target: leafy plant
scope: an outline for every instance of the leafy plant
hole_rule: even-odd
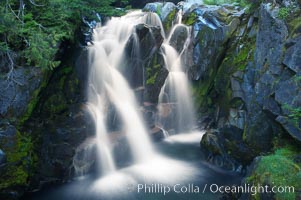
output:
[[[96,13],[108,16],[115,15],[120,16],[124,11],[115,9],[112,4],[117,2],[121,5],[126,5],[127,1],[123,0],[104,0],[100,1],[96,0],[88,0],[84,1],[78,0],[36,0],[27,2],[15,0],[0,1],[0,55],[8,57],[11,63],[10,68],[12,70],[14,66],[25,65],[23,64],[38,66],[47,69],[52,69],[61,64],[56,56],[62,42],[66,40],[73,40],[75,36],[74,33],[81,25],[82,16],[89,20],[89,19],[96,18]],[[19,59],[14,58],[10,55],[15,51]]]
[[[280,19],[286,19],[290,14],[291,9],[286,7],[283,7],[279,9],[278,16]]]

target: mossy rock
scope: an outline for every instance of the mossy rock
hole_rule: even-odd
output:
[[[176,16],[177,10],[175,9],[169,13],[163,22],[163,26],[166,33],[169,32],[172,26]]]
[[[294,187],[295,192],[275,193],[273,197],[277,200],[281,200],[285,199],[292,200],[297,199],[297,196],[300,195],[301,183],[301,164],[294,162],[296,156],[300,155],[301,151],[300,147],[288,145],[277,150],[272,154],[265,156],[260,157],[256,162],[253,170],[251,174],[246,178],[246,182],[253,185],[269,185],[270,187],[277,186],[285,187],[286,186]],[[260,199],[260,195],[256,194],[250,199]]]
[[[10,147],[10,149],[5,149],[7,153],[7,164],[4,169],[0,175],[0,190],[4,190],[15,189],[19,187],[27,187],[29,183],[29,179],[34,169],[37,162],[37,157],[33,150],[34,148],[34,143],[30,135],[25,133],[21,134],[18,130],[14,139],[15,141],[15,145]]]
[[[58,94],[55,94],[50,97],[45,103],[46,108],[50,113],[51,114],[59,114],[66,110],[68,108],[67,105],[66,100],[64,96],[60,91]]]
[[[290,20],[289,25],[290,33],[291,37],[294,37],[298,35],[299,34],[301,34],[301,17],[298,17],[294,18],[291,22]]]
[[[197,15],[195,12],[189,12],[188,14],[183,16],[183,21],[182,23],[189,26],[193,25],[196,21],[198,16]]]

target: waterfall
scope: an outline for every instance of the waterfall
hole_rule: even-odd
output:
[[[93,35],[93,45],[89,47],[89,62],[90,68],[88,90],[88,108],[94,120],[96,132],[96,144],[97,146],[101,173],[104,174],[110,173],[116,169],[114,160],[113,151],[109,137],[110,135],[106,123],[108,104],[115,106],[116,111],[122,122],[123,128],[122,130],[127,138],[135,162],[140,162],[150,158],[154,153],[153,148],[139,112],[138,105],[135,98],[135,95],[120,70],[124,67],[125,59],[124,53],[126,43],[131,35],[135,34],[134,28],[138,23],[158,24],[157,19],[148,14],[136,11],[119,18],[112,18],[105,26],[96,28]],[[135,44],[139,47],[136,41]]]
[[[190,42],[190,28],[186,26],[181,23],[182,19],[182,10],[179,10],[177,17],[177,23],[172,27],[168,37],[164,41],[163,45],[161,47],[165,65],[166,68],[169,72],[168,76],[161,90],[159,97],[159,122],[163,128],[169,128],[164,125],[168,120],[176,130],[177,132],[186,131],[190,131],[195,124],[194,117],[193,106],[190,91],[190,86],[182,61],[182,56],[186,49],[187,49]],[[167,115],[163,113],[165,113],[167,109],[173,110],[172,115],[172,119],[164,119]],[[183,36],[182,43],[176,40],[178,36]]]
[[[140,11],[134,11],[122,17],[114,17],[103,26],[99,26],[94,29],[92,45],[88,47],[89,59],[88,96],[87,107],[94,121],[96,135],[95,140],[98,168],[102,175],[110,174],[117,169],[114,153],[115,149],[112,135],[108,121],[110,112],[113,108],[115,115],[120,121],[119,131],[125,136],[133,158],[133,163],[144,163],[148,161],[152,158],[158,156],[153,147],[139,111],[139,107],[134,93],[123,73],[128,66],[126,66],[126,53],[125,51],[127,43],[131,38],[133,42],[133,52],[135,59],[139,60],[140,50],[140,46],[135,29],[135,25],[144,24],[161,27],[161,33],[164,38],[164,42],[161,48],[165,66],[169,73],[164,85],[161,90],[159,99],[159,112],[163,111],[160,107],[169,106],[173,106],[175,118],[173,121],[177,131],[189,130],[194,124],[192,106],[190,95],[189,83],[182,65],[181,56],[188,46],[190,39],[190,32],[189,28],[181,23],[182,15],[180,11],[177,16],[177,24],[174,25],[168,37],[165,37],[165,33],[160,19],[157,14],[151,13],[144,13]],[[185,33],[184,43],[177,45],[173,39],[180,33]],[[164,135],[168,137],[168,132],[163,130]],[[180,49],[176,47],[180,45]]]

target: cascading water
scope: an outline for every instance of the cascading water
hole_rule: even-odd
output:
[[[49,200],[64,199],[87,199],[91,200],[108,199],[112,200],[165,199],[183,199],[186,194],[185,199],[220,199],[220,195],[193,189],[193,185],[202,187],[213,184],[226,185],[237,185],[240,181],[226,182],[233,180],[233,176],[227,176],[222,172],[216,172],[205,164],[200,159],[199,143],[204,133],[200,132],[195,132],[173,135],[157,143],[151,144],[139,112],[134,93],[120,71],[127,70],[125,50],[129,40],[134,47],[131,52],[131,59],[138,59],[140,52],[138,34],[134,31],[137,24],[145,24],[163,27],[157,14],[150,13],[134,12],[120,18],[112,18],[105,26],[96,28],[93,37],[93,44],[89,48],[89,62],[90,66],[88,88],[88,100],[87,107],[95,124],[96,138],[89,138],[78,147],[73,162],[75,170],[84,175],[94,164],[94,151],[96,143],[99,163],[102,177],[86,176],[64,186],[56,191],[51,190],[42,194],[42,199],[38,194],[36,200],[45,199]],[[165,107],[174,106],[171,115],[178,116],[174,123],[179,125],[178,130],[189,130],[189,126],[193,125],[193,115],[189,89],[189,85],[181,59],[190,41],[190,33],[189,28],[181,24],[181,12],[177,18],[178,23],[172,29],[161,48],[165,65],[169,72],[168,78],[161,90],[159,107]],[[122,132],[121,137],[126,136],[135,162],[117,170],[119,163],[114,161],[118,156],[112,152],[116,149],[113,135],[108,122],[111,118],[110,109],[118,115],[118,128]],[[179,33],[184,33],[185,37],[181,44],[175,43],[173,37]],[[162,186],[170,188],[169,192],[163,194]],[[160,112],[167,111],[171,109],[161,109]],[[142,185],[145,190],[138,190]],[[163,36],[165,30],[161,29]],[[222,179],[228,181],[218,182]]]
[[[167,108],[174,110],[172,114],[174,118],[167,121],[171,121],[172,125],[176,130],[178,132],[183,131],[187,131],[191,130],[194,126],[194,115],[189,83],[184,67],[182,63],[182,56],[188,46],[190,42],[190,29],[186,26],[181,23],[182,19],[182,11],[180,10],[177,15],[177,22],[171,29],[169,36],[165,38],[164,42],[162,46],[162,50],[165,66],[169,73],[167,78],[161,90],[159,97],[159,116],[164,116],[164,112],[166,112]],[[166,120],[160,117],[159,122],[163,128],[166,128],[164,124]],[[179,42],[174,39],[181,36],[183,41]]]
[[[123,124],[123,131],[126,136],[134,158],[136,162],[151,158],[154,153],[154,151],[140,115],[138,111],[138,106],[133,92],[125,79],[119,70],[124,67],[124,52],[127,41],[134,32],[134,26],[140,23],[158,24],[157,18],[141,12],[134,12],[120,18],[113,18],[108,22],[106,26],[94,29],[93,42],[93,46],[89,47],[90,63],[89,88],[88,91],[88,108],[94,119],[96,130],[98,154],[99,154],[101,172],[111,172],[115,170],[115,166],[114,161],[111,144],[106,126],[106,122],[105,110],[110,102],[114,105]],[[136,49],[139,47],[136,41]]]

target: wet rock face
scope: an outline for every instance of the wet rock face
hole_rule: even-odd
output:
[[[170,37],[170,45],[180,54],[183,50],[185,48],[185,44],[187,41],[188,37],[190,37],[189,32],[186,27],[182,26],[176,26],[174,32]]]
[[[300,109],[301,105],[301,89],[300,91],[301,83],[300,76],[296,75],[290,79],[281,83],[275,93],[275,99],[277,103],[281,105],[282,110],[281,114],[277,116],[276,121],[280,123],[285,130],[294,138],[300,141],[301,141],[301,113]]]
[[[32,112],[33,108],[36,104],[39,92],[43,86],[44,82],[46,81],[46,77],[40,68],[27,66],[27,67],[16,66],[12,69],[1,69],[0,86],[1,90],[0,99],[0,198],[9,199],[18,197],[23,191],[22,187],[27,183],[27,177],[29,173],[29,168],[33,166],[28,162],[32,158],[26,153],[29,148],[24,147],[27,143],[25,141],[23,146],[19,143],[25,137],[25,133],[19,131],[27,118],[29,118]],[[15,185],[19,185],[19,188],[14,188]],[[32,144],[28,139],[28,145]]]
[[[207,136],[203,145],[210,153],[217,152],[217,156],[228,157],[244,165],[248,163],[261,152],[269,152],[273,146],[272,141],[282,135],[291,136],[296,140],[300,141],[301,134],[300,123],[301,118],[300,111],[300,68],[299,64],[300,44],[300,33],[295,29],[288,29],[287,24],[277,16],[280,9],[269,4],[262,4],[258,13],[251,15],[242,15],[226,6],[213,14],[200,7],[194,8],[196,13],[192,18],[193,29],[196,39],[191,54],[192,63],[187,63],[191,68],[191,77],[199,82],[196,88],[199,92],[198,100],[203,111],[215,121],[210,125],[218,130]],[[217,32],[222,27],[226,26],[222,24],[228,21],[228,28],[236,19],[240,19],[240,24],[234,26],[227,39],[222,39],[226,36]],[[224,133],[224,128],[230,127],[240,130],[241,139],[233,139],[231,135]],[[199,21],[197,12],[202,13],[202,20],[216,27],[215,29],[209,26],[197,28]],[[189,22],[189,11],[183,19],[185,23]],[[236,141],[230,145],[227,141],[232,140]],[[246,161],[239,157],[247,157]],[[244,156],[238,152],[245,152]],[[219,63],[215,61],[219,58]],[[237,15],[242,17],[233,17]],[[202,37],[198,36],[202,33]]]
[[[0,196],[1,199],[16,199],[26,190],[32,190],[39,189],[43,184],[57,181],[61,182],[72,177],[74,172],[72,163],[76,148],[89,134],[93,134],[94,125],[87,123],[92,121],[82,104],[85,100],[83,91],[86,78],[82,76],[88,72],[84,71],[89,68],[85,65],[86,61],[81,60],[77,62],[80,66],[74,67],[73,60],[65,67],[61,66],[48,73],[42,73],[41,69],[36,67],[16,67],[12,79],[6,80],[4,76],[0,81],[3,87],[3,95],[0,95],[1,102],[0,129]],[[72,58],[67,57],[66,62],[73,59]],[[81,59],[85,56],[78,56]]]
[[[301,75],[301,40],[300,36],[295,42],[296,42],[293,46],[289,47],[286,52],[283,63],[284,64],[290,69],[296,73],[298,74],[296,75]]]
[[[127,78],[131,86],[135,89],[138,99],[141,104],[145,101],[153,103],[157,102],[161,87],[163,85],[168,73],[164,66],[164,62],[162,56],[160,52],[160,47],[163,41],[163,37],[161,33],[161,29],[157,26],[153,26],[142,24],[140,24],[135,27],[135,34],[132,35],[127,43],[125,53],[126,51],[127,67],[123,73]]]
[[[243,140],[243,134],[242,130],[233,126],[228,126],[217,130],[213,130],[206,132],[202,139],[201,144],[201,148],[207,157],[207,160],[210,162],[228,170],[241,172],[242,173],[244,169],[242,167],[250,164],[254,157],[255,153]]]
[[[197,7],[192,7],[188,10],[186,12],[183,17],[183,23],[187,24],[192,26],[193,43],[192,41],[193,48],[191,55],[190,53],[191,58],[186,60],[190,60],[194,61],[185,63],[190,67],[190,75],[193,80],[198,80],[203,79],[208,77],[210,73],[210,68],[217,68],[223,58],[226,50],[228,40],[237,28],[240,23],[240,19],[243,15],[244,11],[234,7],[218,6],[201,6]]]
[[[250,71],[252,66],[248,68],[243,82],[249,81],[252,89],[243,88],[247,98],[246,103],[248,111],[248,122],[246,140],[260,150],[268,150],[264,148],[260,148],[260,146],[267,146],[271,147],[271,139],[281,132],[281,127],[273,120],[275,119],[281,124],[283,128],[295,138],[300,138],[300,134],[297,134],[299,128],[298,113],[295,117],[295,123],[289,123],[290,120],[285,120],[287,116],[294,112],[299,112],[295,110],[300,107],[300,103],[297,99],[300,95],[299,83],[297,74],[300,73],[296,64],[299,56],[293,56],[300,50],[297,43],[289,48],[285,52],[285,45],[289,35],[288,30],[284,22],[276,18],[273,10],[269,4],[263,4],[260,9],[259,28],[256,41],[256,48],[254,60],[255,72]],[[254,144],[254,139],[259,137],[262,139]],[[252,77],[252,80],[246,77]],[[286,117],[279,117],[283,115]],[[294,77],[294,73],[297,73]]]
[[[77,73],[81,70],[87,70],[89,66],[85,66],[85,56],[79,56],[75,66],[73,67],[61,67],[57,69],[51,77],[47,86],[40,95],[40,100],[31,117],[26,123],[26,130],[31,132],[34,137],[38,137],[37,144],[37,149],[39,149],[36,154],[39,159],[37,170],[35,177],[37,181],[32,183],[33,188],[38,187],[42,183],[48,183],[54,181],[62,181],[67,180],[74,175],[73,162],[73,158],[77,148],[86,138],[94,133],[94,128],[93,121],[85,106],[84,107],[85,98],[84,87],[86,78],[82,78],[83,73]],[[81,53],[86,55],[85,50]]]
[[[1,90],[0,101],[0,114],[1,118],[9,117],[11,116],[18,117],[24,114],[29,103],[32,98],[32,95],[35,90],[39,88],[43,78],[43,75],[41,69],[36,67],[18,67],[13,70],[10,75],[8,72],[5,76],[0,77],[0,86]]]
[[[174,11],[176,8],[175,4],[171,2],[166,2],[162,8],[161,13],[161,17],[162,21],[165,21],[170,13]]]

